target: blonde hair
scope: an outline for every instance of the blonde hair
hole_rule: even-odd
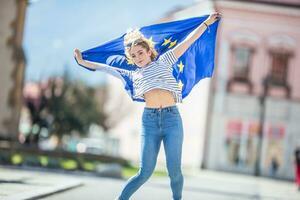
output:
[[[151,60],[151,61],[155,60],[158,54],[156,50],[155,49],[153,42],[145,37],[136,27],[135,29],[131,29],[127,31],[126,35],[124,37],[124,43],[125,53],[126,57],[130,60],[132,60],[132,58],[130,54],[130,51],[133,46],[135,46],[139,45],[144,48],[148,51],[150,50],[151,52],[151,56],[150,54]]]

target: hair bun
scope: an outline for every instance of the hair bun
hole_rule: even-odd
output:
[[[126,35],[124,37],[124,46],[126,46],[131,43],[138,39],[148,40],[146,39],[148,38],[144,38],[146,37],[140,32],[139,28],[131,28],[126,31]]]

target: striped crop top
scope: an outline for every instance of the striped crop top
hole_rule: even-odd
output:
[[[149,91],[153,89],[163,89],[172,92],[174,99],[176,103],[182,103],[182,94],[178,84],[173,74],[173,65],[178,61],[174,54],[172,50],[170,50],[165,53],[161,55],[158,59],[152,62],[146,66],[141,68],[140,67],[132,71],[118,68],[103,64],[101,64],[101,67],[96,68],[96,70],[109,72],[110,74],[114,75],[119,78],[121,78],[120,73],[126,76],[133,81],[133,95],[132,97],[141,101],[144,101],[144,94]],[[118,71],[119,73],[115,72]]]
[[[163,89],[167,90],[172,92],[174,97],[175,102],[182,102],[181,92],[179,88],[178,84],[172,73],[173,69],[172,65],[177,61],[177,59],[171,50],[170,50],[160,56],[157,60],[152,62],[146,66],[138,69],[133,72],[133,87],[135,91],[134,96],[135,98],[139,98],[144,99],[144,94],[149,91],[156,88]]]

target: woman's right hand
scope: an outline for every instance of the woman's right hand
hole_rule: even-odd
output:
[[[74,56],[79,64],[82,64],[83,62],[82,55],[80,50],[76,48],[75,50],[74,48]]]
[[[74,56],[78,63],[78,64],[87,68],[89,68],[93,70],[95,70],[96,66],[97,68],[97,63],[92,62],[87,60],[85,60],[82,58],[82,54],[80,50],[76,48],[74,50]]]
[[[213,23],[221,18],[221,14],[217,12],[215,12],[211,14],[205,21],[206,24],[209,25],[213,24]]]

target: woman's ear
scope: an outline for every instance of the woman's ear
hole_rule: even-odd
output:
[[[152,54],[152,51],[149,49],[147,53],[147,54],[150,58]]]

